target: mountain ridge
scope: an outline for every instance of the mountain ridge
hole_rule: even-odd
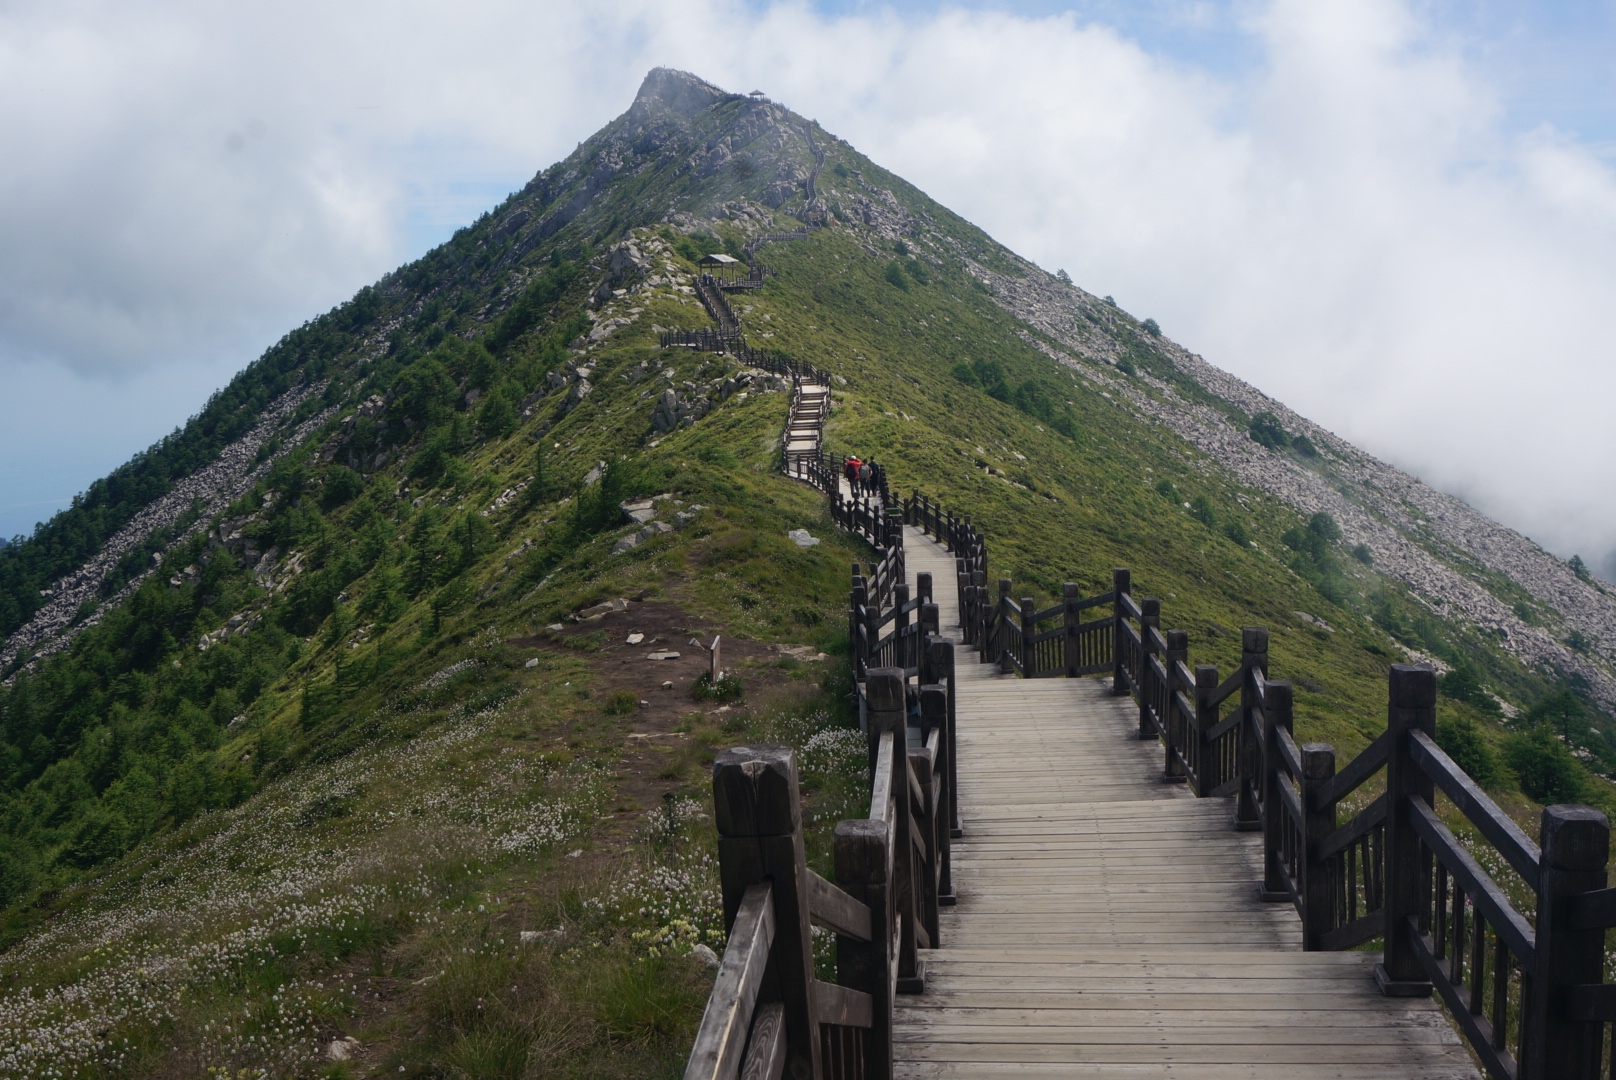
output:
[[[713,326],[692,279],[704,254],[757,255],[761,286],[729,293],[750,347],[827,370],[833,382],[826,445],[880,460],[893,480],[972,514],[993,540],[992,571],[1029,597],[1105,591],[1120,564],[1192,639],[1196,662],[1237,664],[1243,624],[1268,624],[1274,675],[1295,683],[1297,737],[1354,753],[1383,731],[1387,666],[1411,654],[1447,663],[1438,737],[1523,822],[1541,801],[1615,803],[1616,726],[1583,706],[1608,706],[1606,594],[1503,529],[1482,529],[1461,508],[1162,337],[1154,324],[1048,275],[789,108],[658,68],[626,111],[448,242],[295,331],[235,380],[213,423],[235,471],[199,510],[179,484],[221,458],[167,464],[141,505],[170,515],[129,546],[103,591],[86,559],[45,621],[63,632],[14,655],[0,705],[0,1070],[36,1075],[3,1054],[26,1044],[133,1075],[334,1068],[332,1041],[372,1074],[522,1076],[532,1066],[571,1076],[631,1076],[675,1069],[712,976],[686,955],[692,944],[722,944],[705,790],[714,749],[752,740],[800,747],[812,861],[828,872],[828,824],[855,813],[867,759],[845,701],[846,572],[870,552],[831,524],[822,499],[779,473],[787,405],[778,377],[729,354],[661,345]],[[716,636],[740,698],[700,682]],[[1519,560],[1536,594],[1469,552],[1483,543],[1494,561]],[[1574,631],[1590,652],[1555,651]]]

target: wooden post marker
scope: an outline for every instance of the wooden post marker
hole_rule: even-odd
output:
[[[1263,735],[1261,778],[1263,786],[1263,879],[1259,889],[1260,898],[1267,902],[1290,902],[1282,864],[1286,814],[1279,786],[1287,782],[1281,772],[1281,756],[1277,731],[1291,732],[1293,724],[1293,688],[1289,682],[1273,681],[1266,685],[1263,703]]]
[[[1262,705],[1256,689],[1260,682],[1252,674],[1260,674],[1265,680],[1268,667],[1268,631],[1262,627],[1243,627],[1242,632],[1242,646],[1241,723],[1238,729],[1237,765],[1240,778],[1232,824],[1235,829],[1242,831],[1255,831],[1262,827],[1258,804],[1262,750],[1260,733],[1254,727],[1254,717]]]
[[[1141,601],[1140,633],[1141,643],[1139,672],[1140,698],[1138,717],[1138,739],[1147,740],[1156,737],[1156,725],[1152,718],[1152,709],[1159,697],[1167,698],[1167,707],[1163,713],[1171,709],[1171,668],[1168,669],[1167,695],[1159,695],[1150,661],[1157,649],[1150,630],[1160,628],[1160,600],[1156,598],[1146,598]],[[1162,718],[1165,727],[1165,714]]]
[[[1076,606],[1081,599],[1081,590],[1079,584],[1067,582],[1062,586],[1064,643],[1063,664],[1067,678],[1078,678],[1078,670],[1081,665],[1080,643],[1077,630],[1081,615]]]
[[[1316,793],[1336,774],[1335,749],[1327,744],[1307,743],[1300,748],[1303,779],[1301,795],[1305,823],[1304,850],[1299,861],[1302,867],[1303,921],[1303,947],[1305,951],[1321,951],[1324,934],[1334,927],[1334,909],[1335,885],[1333,864],[1317,857],[1320,847],[1336,828],[1336,809],[1333,803],[1323,809],[1312,806]]]
[[[1124,597],[1129,593],[1131,586],[1131,571],[1125,568],[1115,568],[1113,572],[1113,609],[1114,653],[1112,687],[1112,696],[1123,696],[1129,693],[1128,682],[1124,672],[1127,659]]]
[[[1426,875],[1425,860],[1409,800],[1420,797],[1429,806],[1433,797],[1434,785],[1412,758],[1409,734],[1418,729],[1435,738],[1436,672],[1424,665],[1392,664],[1388,679],[1388,715],[1389,751],[1386,786],[1385,887],[1386,928],[1382,963],[1375,970],[1376,981],[1386,996],[1430,996],[1433,988],[1422,967],[1413,934],[1424,931]]]
[[[1164,658],[1167,678],[1164,694],[1163,714],[1165,753],[1164,775],[1168,781],[1182,783],[1189,779],[1184,765],[1189,758],[1189,734],[1195,718],[1185,714],[1179,703],[1178,691],[1192,692],[1192,686],[1181,685],[1180,669],[1188,661],[1188,636],[1185,630],[1168,630],[1165,635],[1167,650]]]
[[[1604,813],[1587,806],[1551,805],[1542,811],[1540,879],[1538,894],[1536,954],[1521,1065],[1522,1077],[1590,1077],[1599,1071],[1601,1039],[1589,1040],[1585,1023],[1568,1015],[1562,1003],[1569,997],[1569,987],[1603,982],[1604,929],[1573,928],[1566,916],[1574,896],[1606,887],[1611,832]]]

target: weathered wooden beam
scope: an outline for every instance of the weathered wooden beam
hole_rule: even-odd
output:
[[[730,923],[728,941],[684,1075],[685,1080],[727,1080],[735,1075],[742,1058],[774,936],[775,926],[770,884],[760,882],[747,888]]]
[[[727,926],[731,923],[747,888],[761,881],[772,881],[776,936],[761,992],[761,1000],[783,1002],[788,1055],[793,1069],[808,1068],[811,1076],[819,1073],[820,1038],[809,992],[814,970],[807,874],[795,756],[792,749],[774,746],[749,746],[722,751],[715,759],[713,770],[715,823],[718,832],[720,883]]]
[[[1415,952],[1410,920],[1423,918],[1425,868],[1420,838],[1415,828],[1413,801],[1418,800],[1429,806],[1434,792],[1432,783],[1412,757],[1410,733],[1416,729],[1435,736],[1436,683],[1434,670],[1425,665],[1393,664],[1388,675],[1388,715],[1389,753],[1387,768],[1386,889],[1387,931],[1381,965],[1376,968],[1376,981],[1387,996],[1429,996],[1432,986]]]

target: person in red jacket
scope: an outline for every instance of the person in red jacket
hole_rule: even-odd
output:
[[[856,457],[849,457],[846,462],[844,474],[850,485],[856,490],[859,477],[859,470],[861,463]]]

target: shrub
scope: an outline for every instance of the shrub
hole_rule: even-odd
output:
[[[1583,704],[1570,690],[1562,689],[1539,700],[1525,714],[1525,721],[1534,726],[1545,725],[1559,733],[1563,739],[1583,735],[1588,729],[1587,712]]]
[[[1161,333],[1158,323],[1152,318],[1146,318],[1140,326],[1149,334],[1155,337],[1159,337]]]
[[[1069,286],[1073,285],[1073,280],[1065,269],[1058,269],[1055,276],[1064,284]]]
[[[1351,553],[1354,559],[1366,566],[1373,566],[1374,562],[1373,554],[1367,543],[1359,543],[1353,548]]]
[[[1528,730],[1512,733],[1506,737],[1503,747],[1505,761],[1516,776],[1523,793],[1541,804],[1582,802],[1588,793],[1585,771],[1566,746],[1545,726],[1536,726]]]
[[[1125,356],[1118,359],[1115,365],[1117,369],[1128,375],[1132,376],[1137,374],[1136,368],[1128,357]]]
[[[743,691],[741,683],[733,674],[726,672],[722,673],[716,682],[712,681],[710,672],[702,672],[695,681],[691,694],[697,701],[732,701],[741,698]]]
[[[833,173],[837,176],[844,179],[850,177],[851,173],[844,163],[838,162],[832,168]]]
[[[1229,539],[1242,547],[1249,546],[1250,538],[1242,522],[1237,519],[1231,519],[1224,525],[1224,534]]]
[[[1437,742],[1441,749],[1474,780],[1487,789],[1496,786],[1500,778],[1497,760],[1491,748],[1482,738],[1475,724],[1466,718],[1454,716],[1440,719],[1437,728]]]
[[[1166,499],[1171,502],[1176,504],[1180,502],[1180,497],[1175,485],[1171,481],[1164,478],[1158,481],[1155,486],[1155,490]]]
[[[1589,580],[1590,573],[1585,563],[1581,558],[1580,555],[1574,554],[1569,561],[1568,566],[1578,578],[1585,581]]]
[[[603,707],[605,714],[618,716],[631,714],[639,708],[639,697],[635,692],[628,690],[619,690],[610,695]]]
[[[1463,702],[1482,711],[1495,714],[1500,712],[1498,704],[1485,690],[1473,671],[1465,667],[1456,667],[1438,678],[1438,686],[1442,695],[1453,700]]]
[[[1309,533],[1327,542],[1333,542],[1339,540],[1342,535],[1340,527],[1329,514],[1321,511],[1312,515],[1309,519],[1307,528]]]
[[[1292,446],[1298,453],[1305,457],[1312,458],[1318,456],[1318,450],[1305,435],[1299,434],[1292,438]]]
[[[903,268],[914,281],[922,286],[930,283],[929,274],[924,265],[917,258],[910,258],[903,264]]]
[[[328,511],[349,501],[364,491],[364,480],[358,473],[341,465],[334,465],[328,470],[321,496],[321,507]]]
[[[900,239],[894,243],[893,248],[894,252],[901,257],[905,257],[910,254],[910,250],[908,246],[904,241]]]
[[[1593,641],[1578,630],[1572,629],[1565,640],[1565,644],[1574,651],[1587,655],[1593,648]]]
[[[906,292],[909,288],[909,282],[904,273],[903,266],[898,260],[891,260],[886,266],[884,273],[885,280],[890,284]]]
[[[1290,437],[1275,414],[1266,411],[1258,413],[1251,421],[1248,430],[1250,438],[1271,451],[1281,449],[1290,443]]]
[[[1191,516],[1209,528],[1215,527],[1217,519],[1215,509],[1209,498],[1203,494],[1195,495],[1191,503],[1190,510]]]

